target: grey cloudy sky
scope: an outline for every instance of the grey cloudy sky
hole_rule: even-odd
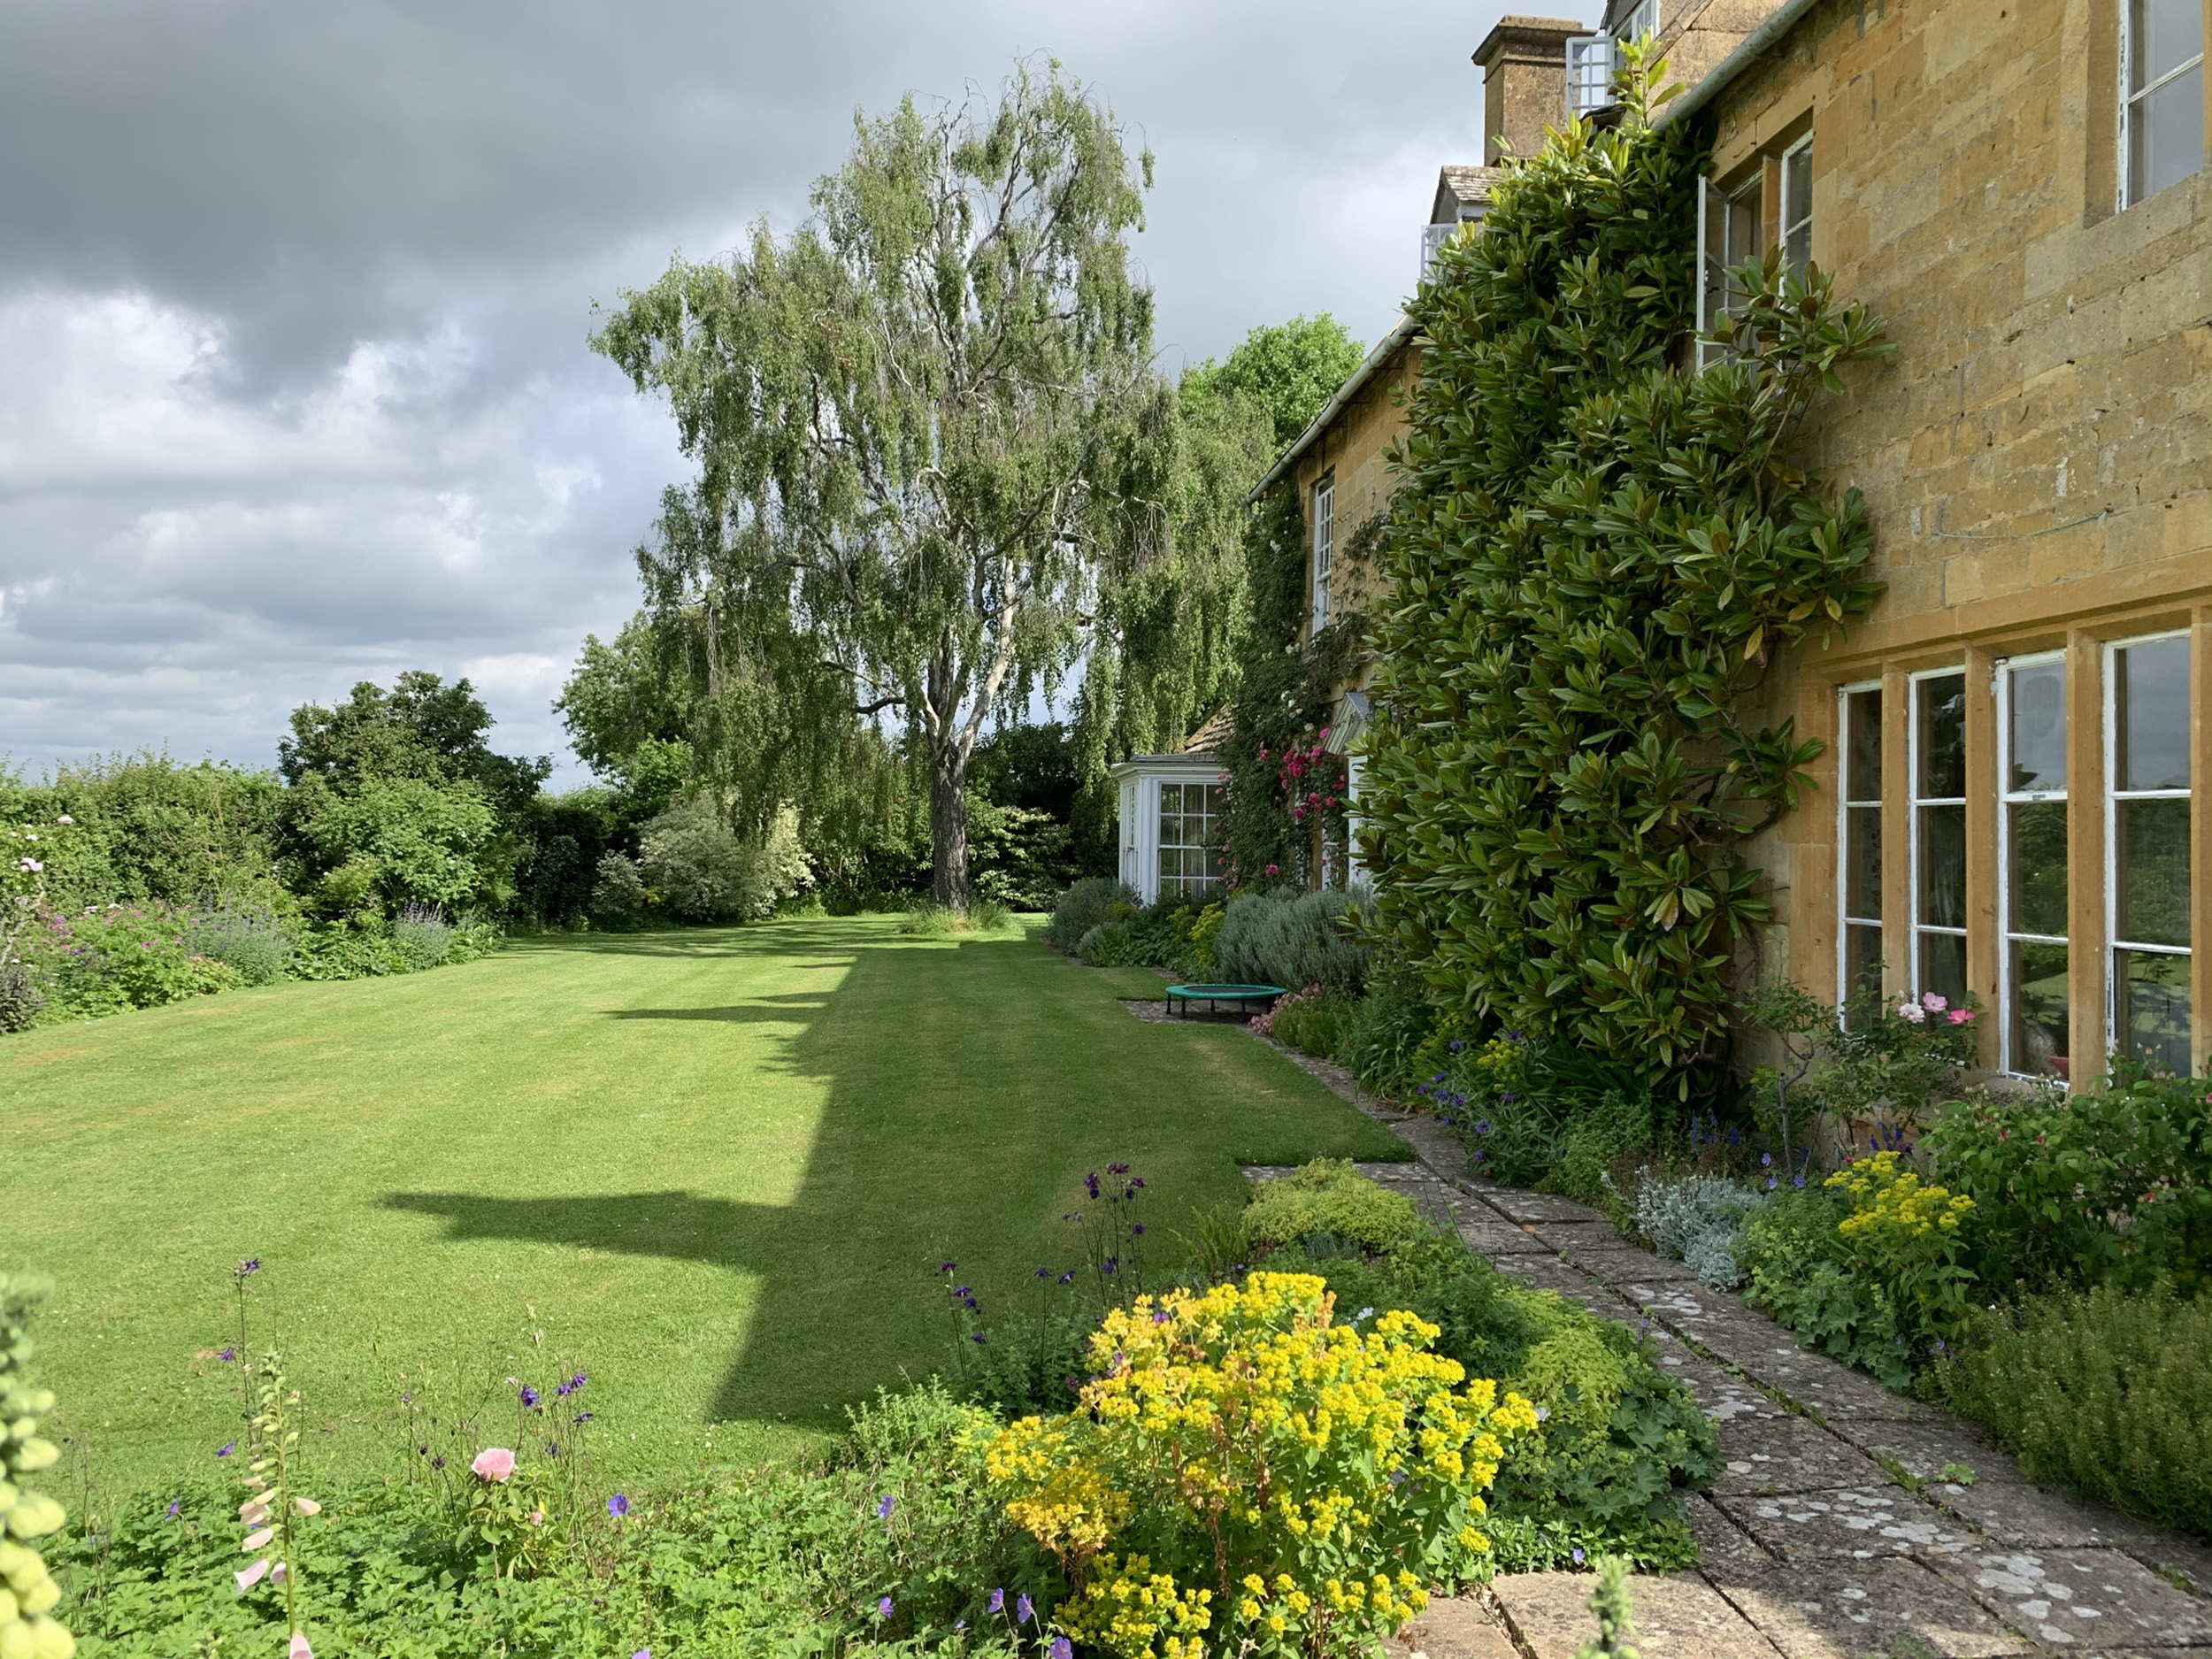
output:
[[[438,0],[0,0],[0,754],[26,767],[141,745],[268,764],[288,709],[417,665],[474,679],[500,721],[496,746],[570,760],[549,703],[585,633],[615,628],[634,606],[630,553],[680,465],[667,418],[586,348],[592,302],[652,280],[674,251],[711,256],[757,216],[790,226],[813,179],[843,159],[854,109],[995,83],[1017,56],[1046,50],[1101,88],[1159,164],[1138,258],[1157,289],[1164,364],[1222,353],[1254,324],[1326,309],[1371,342],[1409,288],[1438,164],[1477,158],[1481,101],[1470,52],[1504,7],[1412,0],[1374,12],[1286,4],[818,4]]]

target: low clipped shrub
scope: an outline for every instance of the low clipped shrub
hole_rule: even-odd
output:
[[[1054,905],[1046,934],[1052,945],[1065,952],[1075,953],[1082,938],[1094,927],[1135,914],[1141,906],[1136,893],[1118,880],[1102,876],[1079,879],[1060,894]]]
[[[1768,1195],[1721,1177],[1693,1176],[1672,1179],[1653,1173],[1636,1188],[1632,1209],[1632,1226],[1659,1254],[1685,1263],[1705,1285],[1720,1291],[1736,1290],[1743,1283],[1746,1272],[1739,1259],[1746,1219],[1766,1202]]]
[[[1348,1160],[1317,1159],[1288,1175],[1259,1183],[1244,1213],[1245,1236],[1253,1246],[1296,1245],[1320,1235],[1379,1251],[1417,1233],[1420,1225],[1413,1202],[1356,1174]]]
[[[1351,896],[1340,888],[1303,891],[1276,889],[1237,895],[1229,902],[1212,948],[1222,979],[1230,982],[1271,984],[1290,988],[1318,984],[1331,990],[1356,995],[1365,975],[1367,954],[1344,925]]]
[[[779,901],[806,887],[810,878],[794,808],[781,807],[758,835],[739,837],[718,803],[703,795],[686,801],[647,823],[640,831],[640,864],[643,878],[672,914],[685,920],[701,922],[756,919],[771,915]]]
[[[2016,1309],[1978,1315],[1960,1345],[1934,1367],[1936,1388],[1954,1409],[1988,1425],[2018,1458],[2027,1477],[2098,1497],[2154,1522],[2212,1540],[2212,1298],[2185,1299],[2165,1286],[2144,1293],[2102,1286],[2026,1299]]]
[[[257,987],[277,983],[285,977],[294,952],[292,932],[276,913],[265,906],[227,903],[192,915],[186,933],[190,954],[226,964],[243,986]]]
[[[1536,1428],[1535,1409],[1430,1349],[1437,1329],[1403,1310],[1382,1314],[1365,1329],[1336,1320],[1324,1280],[1311,1275],[1256,1271],[1243,1284],[1177,1290],[1110,1312],[1091,1343],[1094,1374],[1066,1415],[1021,1418],[988,1444],[985,1465],[1013,1517],[1077,1586],[1056,1609],[1059,1625],[1082,1647],[1121,1655],[1195,1659],[1209,1652],[1341,1652],[1374,1643],[1426,1606],[1425,1583],[1469,1578],[1484,1563],[1483,1496],[1509,1445]]]

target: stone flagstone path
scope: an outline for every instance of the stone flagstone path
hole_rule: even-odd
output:
[[[1710,1493],[1686,1502],[1701,1558],[1696,1571],[1634,1579],[1635,1646],[1647,1659],[1962,1659],[2069,1650],[2114,1659],[2212,1659],[2212,1550],[2108,1510],[2049,1494],[2021,1479],[2011,1459],[1974,1429],[1816,1352],[1734,1296],[1705,1288],[1683,1267],[1629,1243],[1601,1213],[1563,1199],[1502,1187],[1474,1179],[1457,1140],[1433,1120],[1401,1115],[1361,1096],[1347,1072],[1285,1049],[1291,1058],[1409,1141],[1417,1163],[1358,1165],[1362,1173],[1408,1195],[1503,1271],[1644,1331],[1716,1424],[1727,1466]],[[1439,1602],[1409,1628],[1398,1650],[1432,1659],[1568,1659],[1592,1632],[1587,1575],[1502,1575],[1482,1594]],[[1973,1471],[1970,1485],[1942,1478],[1956,1465]]]

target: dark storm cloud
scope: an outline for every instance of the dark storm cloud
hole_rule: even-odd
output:
[[[1220,353],[1254,323],[1326,308],[1371,340],[1409,285],[1435,165],[1475,156],[1480,104],[1468,53],[1498,12],[1422,4],[1349,19],[1340,8],[1183,4],[810,6],[158,0],[0,1],[0,752],[29,761],[146,741],[264,761],[289,704],[412,664],[478,675],[513,747],[558,748],[547,703],[585,629],[616,626],[633,603],[628,554],[680,465],[665,420],[586,349],[590,303],[657,276],[674,250],[710,256],[759,215],[787,227],[847,147],[853,110],[995,84],[1017,56],[1047,50],[1104,92],[1159,165],[1138,257],[1158,288],[1164,360]]]

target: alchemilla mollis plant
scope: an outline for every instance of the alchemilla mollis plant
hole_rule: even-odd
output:
[[[1333,1296],[1313,1275],[1254,1272],[1242,1284],[1176,1290],[1110,1311],[1092,1340],[1093,1375],[1068,1415],[1019,1419],[985,1448],[986,1466],[1012,1518],[1058,1562],[1072,1586],[1055,1617],[1075,1643],[1132,1659],[1202,1659],[1207,1653],[1279,1655],[1333,1651],[1392,1632],[1426,1605],[1425,1586],[1471,1574],[1486,1551],[1484,1498],[1511,1438],[1536,1429],[1535,1408],[1430,1349],[1440,1332],[1403,1310],[1385,1313],[1365,1330],[1333,1321]]]
[[[1842,390],[1839,370],[1886,350],[1864,308],[1836,304],[1826,274],[1769,257],[1733,268],[1720,361],[1694,371],[1694,203],[1707,145],[1694,121],[1651,125],[1652,88],[1665,65],[1632,62],[1618,81],[1624,119],[1602,132],[1575,121],[1500,181],[1481,231],[1448,244],[1411,310],[1427,344],[1397,460],[1402,482],[1381,545],[1390,591],[1377,617],[1379,676],[1363,803],[1377,920],[1447,1004],[1531,1035],[1663,1068],[1704,1055],[1727,1024],[1741,942],[1768,914],[1742,843],[1802,798],[1816,747],[1763,715],[1757,694],[1774,663],[1809,634],[1832,630],[1871,602],[1870,530],[1856,493],[1832,496],[1791,460],[1791,437],[1817,392]]]

